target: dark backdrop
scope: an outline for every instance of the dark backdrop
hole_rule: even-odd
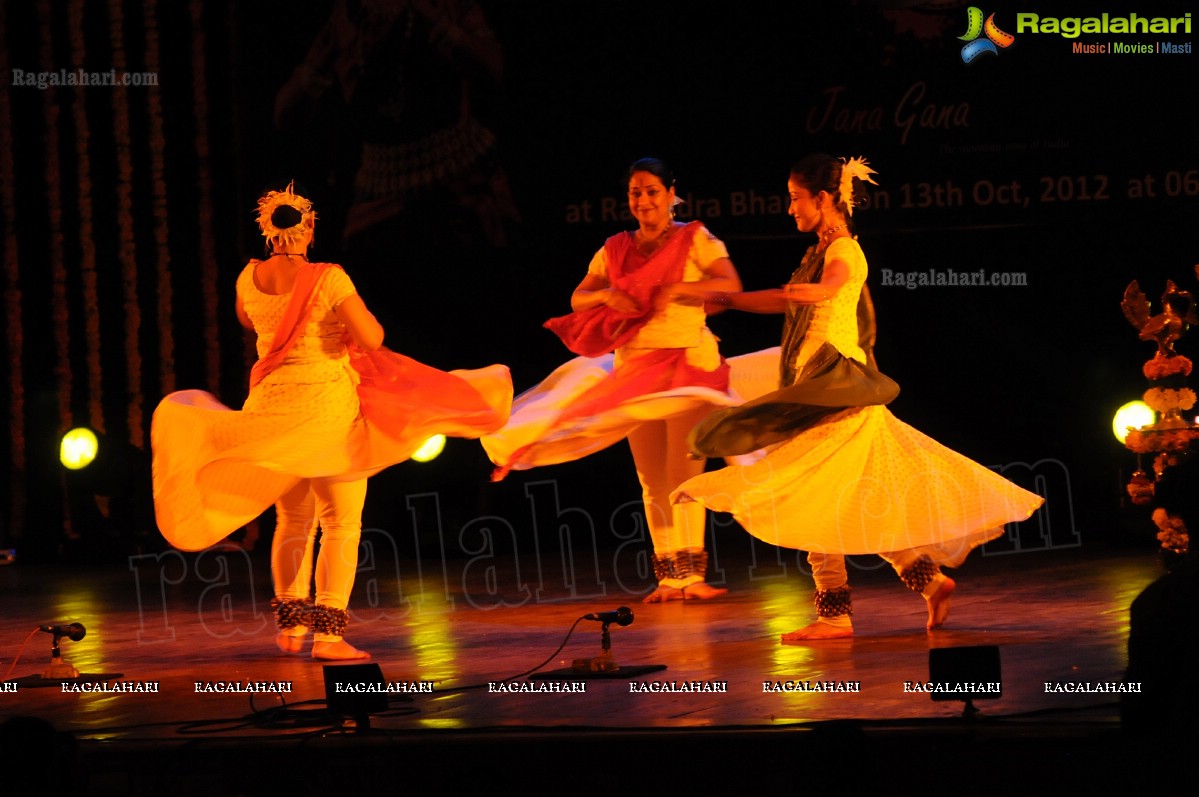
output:
[[[1138,367],[1151,353],[1119,313],[1121,291],[1135,278],[1155,297],[1169,277],[1194,290],[1199,168],[1195,54],[1072,53],[1072,43],[1192,43],[1192,33],[1065,36],[1017,31],[1016,13],[1096,15],[1095,4],[1005,2],[982,8],[1015,43],[965,64],[961,55],[969,4],[913,1],[825,3],[480,1],[479,10],[503,54],[502,74],[458,57],[441,63],[433,33],[419,17],[397,41],[406,103],[347,101],[336,85],[322,95],[305,121],[276,124],[276,98],[330,17],[334,2],[165,3],[146,0],[64,3],[42,0],[3,9],[4,73],[125,70],[154,73],[156,87],[6,87],[2,96],[6,391],[0,440],[9,468],[0,536],[33,557],[152,549],[160,544],[144,505],[149,419],[157,400],[174,388],[205,387],[233,406],[243,399],[250,352],[233,315],[233,281],[246,259],[262,252],[252,221],[253,201],[266,185],[295,177],[318,205],[317,257],[343,263],[385,326],[389,346],[442,368],[508,363],[519,391],[565,359],[566,352],[541,322],[568,309],[568,295],[604,238],[622,228],[624,172],[631,159],[654,154],[674,165],[685,214],[700,218],[726,242],[748,288],[781,284],[808,244],[783,213],[787,167],[810,150],[869,157],[881,184],[856,217],[879,317],[878,360],[903,388],[896,415],[964,454],[1033,485],[1021,462],[1050,473],[1056,532],[1077,532],[1083,541],[1123,534],[1121,484],[1135,461],[1110,435],[1112,412],[1145,389]],[[538,514],[553,519],[539,482],[556,482],[561,507],[585,509],[605,541],[640,492],[623,445],[578,463],[514,475],[494,486],[478,443],[454,441],[435,463],[399,465],[373,480],[365,521],[406,541],[435,532],[456,549],[459,531],[480,516],[501,518],[521,537]],[[496,138],[486,157],[485,212],[464,211],[453,195],[431,190],[361,236],[343,239],[363,140],[378,140],[380,115],[435,127],[435,114],[465,84],[472,116]],[[124,450],[128,470],[111,502],[90,500],[97,487],[64,475],[55,460],[57,435],[76,423],[93,425]],[[883,283],[883,272],[999,272],[1025,275],[1021,287],[903,287]],[[710,322],[729,356],[775,344],[779,319],[727,314]],[[1112,16],[1181,17],[1187,4],[1112,2],[1102,8]],[[413,508],[436,494],[441,521],[414,520]],[[461,21],[466,1],[431,4]]]

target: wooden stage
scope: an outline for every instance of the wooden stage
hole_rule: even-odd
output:
[[[432,692],[392,692],[365,724],[332,716],[325,710],[325,665],[276,652],[269,615],[270,581],[266,552],[222,551],[135,557],[124,566],[0,566],[0,672],[7,672],[22,643],[39,624],[82,623],[87,636],[62,642],[63,657],[85,674],[78,681],[157,691],[87,692],[34,684],[49,661],[51,635],[34,632],[0,697],[0,717],[40,717],[62,733],[68,759],[80,762],[68,794],[326,794],[340,787],[420,786],[435,793],[600,792],[655,793],[637,772],[658,766],[671,783],[690,782],[693,792],[798,793],[823,780],[850,792],[901,781],[922,794],[920,772],[974,779],[976,792],[1019,781],[1028,761],[1050,759],[1063,784],[1078,784],[1076,766],[1109,784],[1114,761],[1130,754],[1120,731],[1117,693],[1047,693],[1045,684],[1114,684],[1124,677],[1129,603],[1161,570],[1151,548],[1082,547],[998,556],[975,555],[954,574],[959,584],[945,629],[926,634],[924,603],[874,557],[854,557],[855,637],[784,647],[778,636],[812,620],[811,585],[793,551],[768,568],[725,552],[718,568],[730,595],[713,601],[641,605],[645,573],[599,570],[586,586],[576,574],[575,596],[557,579],[542,577],[538,561],[449,561],[435,567],[371,560],[355,586],[355,621],[346,637],[370,653],[393,690],[423,681]],[[962,702],[938,702],[904,685],[929,681],[929,649],[997,645],[1002,670],[1000,699],[976,701],[980,714],[964,719]],[[633,678],[512,681],[540,691],[499,691],[491,685],[525,672],[551,670],[600,653],[601,623],[584,619],[554,656],[578,617],[630,606],[634,623],[610,626],[612,653],[619,665],[661,664],[666,669]],[[213,684],[288,684],[290,692],[228,693]],[[787,681],[859,691],[764,691],[764,684]]]

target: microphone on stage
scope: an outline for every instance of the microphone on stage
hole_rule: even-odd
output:
[[[632,612],[628,607],[623,606],[614,611],[592,613],[584,615],[583,619],[598,621],[607,624],[614,622],[621,626],[628,626],[633,622],[634,616]]]
[[[39,631],[49,633],[57,637],[67,637],[73,641],[80,641],[86,636],[86,628],[81,623],[72,623],[68,625],[43,625],[39,626]]]

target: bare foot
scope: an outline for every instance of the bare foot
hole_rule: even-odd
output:
[[[643,599],[644,604],[662,603],[677,600],[684,600],[684,596],[683,591],[675,588],[663,585],[659,585],[655,590]]]
[[[956,582],[947,576],[935,593],[927,599],[928,609],[928,619],[926,628],[930,630],[941,627],[947,619],[949,611],[950,598],[956,587]]]
[[[725,595],[729,591],[725,588],[719,588],[713,587],[705,582],[697,582],[681,589],[684,600],[706,600]]]
[[[697,582],[682,588],[676,588],[660,584],[655,590],[643,599],[643,603],[648,604],[680,600],[707,600],[727,594],[728,590],[724,588],[715,588],[705,582]]]
[[[852,626],[836,626],[829,623],[817,621],[809,625],[781,636],[781,642],[785,644],[799,641],[846,638],[854,636]]]
[[[359,650],[343,640],[332,642],[314,642],[312,653],[313,659],[323,661],[338,661],[361,660],[370,659],[370,654],[364,651]]]
[[[308,632],[308,628],[304,626],[296,626],[292,628],[278,632],[276,638],[276,644],[280,651],[285,653],[292,654],[301,652],[304,644],[305,637]]]

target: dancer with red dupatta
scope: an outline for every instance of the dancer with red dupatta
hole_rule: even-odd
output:
[[[309,629],[314,632],[312,657],[321,661],[370,658],[342,638],[348,622],[347,607],[356,572],[362,512],[368,476],[406,459],[433,433],[472,438],[501,427],[507,420],[513,394],[508,369],[497,365],[475,371],[443,372],[382,348],[384,331],[339,265],[307,262],[316,218],[312,203],[288,187],[266,193],[258,202],[258,222],[271,256],[250,261],[237,280],[237,315],[242,324],[256,333],[259,358],[252,371],[250,393],[241,411],[231,410],[206,391],[190,390],[169,394],[157,407],[152,424],[154,499],[158,526],[169,543],[185,551],[209,547],[275,504],[278,518],[271,552],[279,649],[299,653]],[[314,556],[319,527],[320,554]],[[315,598],[310,592],[315,568]]]
[[[658,585],[645,602],[714,597],[726,591],[706,584],[705,511],[700,505],[671,507],[670,491],[705,468],[703,461],[689,458],[685,439],[690,429],[716,406],[730,406],[729,370],[706,323],[703,297],[713,292],[740,290],[740,280],[723,244],[698,222],[682,224],[672,218],[676,195],[673,175],[663,161],[647,158],[633,163],[628,172],[628,203],[639,228],[612,236],[593,257],[586,276],[571,295],[572,313],[545,323],[578,356],[514,402],[512,419],[504,429],[481,440],[497,469],[495,479],[512,471],[575,460],[628,438],[641,486],[647,522],[654,549],[654,572]]]

